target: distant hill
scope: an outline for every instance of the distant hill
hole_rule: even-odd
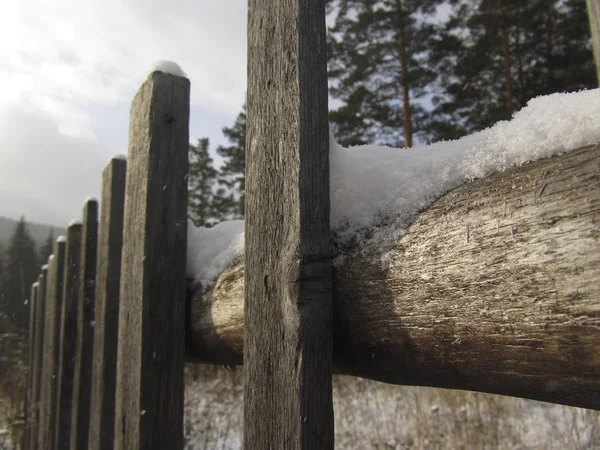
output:
[[[44,224],[40,224],[27,222],[28,230],[36,244],[36,248],[39,249],[43,244],[47,238],[52,227],[55,240],[59,236],[65,234],[66,229]],[[0,217],[0,243],[6,248],[13,234],[16,225],[19,221],[3,217]]]

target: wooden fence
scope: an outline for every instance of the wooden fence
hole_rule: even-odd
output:
[[[197,317],[220,314],[211,303],[186,296],[187,192],[190,84],[186,78],[154,71],[140,88],[131,108],[128,159],[112,159],[103,173],[101,205],[94,198],[85,202],[81,220],[69,224],[66,237],[57,240],[52,257],[31,290],[29,372],[27,382],[25,449],[183,449],[183,358],[237,364],[244,360],[244,449],[333,449],[332,371],[355,374],[395,383],[435,385],[516,395],[600,409],[597,309],[597,291],[588,289],[583,314],[591,323],[532,323],[518,331],[519,340],[533,338],[516,350],[511,343],[516,331],[499,324],[477,328],[477,311],[467,310],[481,339],[459,347],[455,336],[434,320],[424,321],[413,337],[406,328],[417,308],[411,313],[395,310],[394,300],[405,291],[418,302],[426,293],[414,289],[408,278],[397,282],[372,267],[362,267],[359,255],[347,271],[334,274],[329,255],[329,183],[325,14],[324,1],[249,0],[248,55],[248,97],[245,261],[236,276],[245,287],[244,302],[239,295],[230,301],[243,309],[244,324],[233,324],[229,333],[204,329],[186,317],[186,310],[194,310]],[[583,211],[569,211],[577,227],[593,226],[598,217],[598,148],[571,155],[575,167],[585,167],[588,173],[564,189],[579,189]],[[446,214],[463,198],[458,190],[453,200],[443,200],[431,209],[433,218],[420,220],[407,238],[427,232],[426,220],[439,220],[436,206]],[[592,242],[587,254],[573,253],[584,263],[588,282],[598,276],[597,245]],[[536,178],[534,173],[504,173],[524,183]],[[565,300],[554,289],[552,298],[559,314]],[[459,218],[475,208],[472,203],[468,212],[458,209],[456,225],[465,229]],[[473,280],[473,295],[481,295],[481,284]],[[478,187],[480,195],[502,191]],[[489,343],[493,361],[483,355]],[[536,374],[537,369],[549,371],[550,376]],[[550,348],[549,353],[535,353],[540,348]],[[580,376],[567,366],[574,363]],[[460,251],[450,249],[448,254],[458,256]],[[544,178],[552,170],[543,166]]]
[[[32,288],[30,316],[30,354],[26,401],[26,426],[22,441],[24,449],[175,449],[183,447],[183,384],[187,225],[187,186],[189,131],[189,81],[185,78],[154,71],[140,89],[132,104],[127,176],[125,159],[113,158],[103,172],[101,205],[93,198],[85,202],[81,221],[73,221],[68,227],[66,237],[58,238],[48,264]]]

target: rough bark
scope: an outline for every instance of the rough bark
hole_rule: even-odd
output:
[[[600,147],[593,146],[534,162],[469,183],[448,193],[417,217],[397,247],[394,262],[387,268],[357,248],[348,255],[348,264],[337,269],[334,280],[334,365],[336,371],[397,384],[420,385],[489,392],[590,408],[600,409],[600,355],[597,350],[600,334]],[[198,290],[190,299],[192,341],[188,348],[188,360],[230,365],[242,363],[244,266],[239,261],[221,275],[212,290],[202,295]]]

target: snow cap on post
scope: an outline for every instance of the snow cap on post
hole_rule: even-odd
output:
[[[187,78],[187,75],[185,73],[177,63],[173,61],[164,60],[160,60],[153,63],[150,73],[157,71],[181,77]]]

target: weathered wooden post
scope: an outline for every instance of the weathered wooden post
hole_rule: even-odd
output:
[[[33,405],[32,394],[33,386],[34,354],[36,311],[38,303],[38,295],[39,281],[32,284],[29,301],[29,325],[28,348],[28,366],[26,386],[25,407],[25,413],[26,427],[23,434],[22,447],[24,449],[28,449],[30,444],[31,429]]]
[[[94,347],[94,355],[92,371],[92,382],[88,450],[112,450],[114,441],[114,427],[117,351],[119,299],[121,268],[121,254],[123,238],[123,224],[126,169],[126,160],[113,157],[103,173],[101,207],[98,242],[98,264],[96,277]]]
[[[35,325],[35,335],[33,357],[32,384],[32,399],[29,446],[30,450],[36,450],[37,448],[40,412],[40,395],[41,375],[44,335],[44,319],[46,299],[46,284],[48,265],[42,266],[42,272],[38,277],[38,304],[36,308]]]
[[[324,0],[299,0],[282,2],[275,0],[250,0],[248,5],[248,63],[246,207],[245,240],[244,443],[246,450],[271,449],[332,449],[334,440],[331,377],[332,335],[332,271],[329,248],[330,229],[329,168],[325,4]]]
[[[77,321],[81,249],[82,233],[82,226],[80,222],[74,220],[67,229],[67,237],[63,291],[63,305],[60,323],[60,348],[58,376],[56,426],[54,448],[68,450],[70,445],[71,418],[72,413],[73,386],[75,367],[77,331]]]
[[[128,450],[183,449],[183,413],[187,216],[187,185],[189,134],[189,106],[190,84],[187,78],[155,71],[145,81],[133,101],[130,114],[130,125],[120,293],[116,401],[115,428],[115,448]]]
[[[87,447],[88,440],[92,362],[93,354],[94,324],[94,303],[96,272],[97,254],[98,219],[98,203],[96,199],[89,198],[84,205],[80,265],[78,280],[77,323],[76,353],[72,399],[70,449],[83,449]]]
[[[48,278],[46,290],[45,321],[44,331],[43,362],[41,380],[40,411],[39,438],[38,447],[44,449],[52,449],[54,439],[56,404],[55,405],[57,379],[59,339],[59,321],[61,316],[65,253],[66,242],[62,235],[56,241],[49,266]]]
[[[600,86],[600,0],[587,0],[588,14],[590,24],[590,28],[592,40],[597,73],[598,81]]]

